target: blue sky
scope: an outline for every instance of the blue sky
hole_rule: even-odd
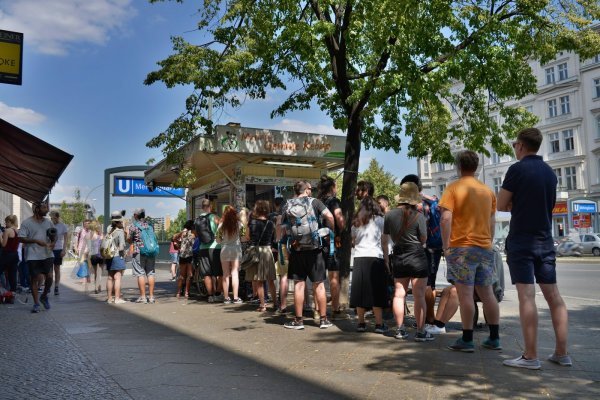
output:
[[[51,201],[71,200],[76,187],[91,201],[100,215],[103,210],[103,178],[105,169],[127,165],[144,165],[149,158],[162,159],[159,150],[145,147],[145,143],[168,126],[184,109],[184,102],[191,89],[184,87],[168,89],[162,84],[142,85],[146,75],[157,68],[156,63],[171,54],[170,36],[182,36],[191,42],[202,43],[201,33],[195,31],[197,1],[186,1],[183,5],[170,2],[151,4],[144,0],[0,0],[0,29],[24,33],[23,86],[0,84],[0,117],[75,156],[51,194]],[[334,133],[330,119],[318,109],[288,114],[285,118],[269,119],[269,113],[284,97],[285,93],[271,92],[264,101],[254,102],[248,101],[239,109],[215,113],[215,122],[219,124],[235,121],[245,126],[324,133]],[[175,215],[185,205],[180,199],[126,198],[112,198],[110,208],[131,210],[141,204],[151,216]],[[416,172],[416,161],[407,159],[405,151],[400,154],[362,149],[361,170],[374,158],[396,177]]]

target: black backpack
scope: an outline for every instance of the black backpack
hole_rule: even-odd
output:
[[[195,221],[195,230],[201,244],[208,244],[212,243],[215,239],[215,235],[211,228],[210,217],[211,213],[206,213],[208,214],[203,214],[197,217]]]

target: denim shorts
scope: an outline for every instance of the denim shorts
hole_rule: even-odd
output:
[[[178,259],[179,253],[177,252],[173,253],[169,253],[170,257],[170,260],[172,264],[176,264],[178,263]]]
[[[450,248],[444,252],[447,265],[447,280],[452,283],[458,283],[471,286],[475,285],[480,286],[492,286],[494,279],[494,255],[493,250],[476,247],[458,247],[456,248]]]
[[[541,240],[529,239],[531,240],[513,239],[509,237],[506,241],[507,261],[511,277],[512,283],[531,284],[537,283],[548,284],[556,284],[556,255],[552,238]]]

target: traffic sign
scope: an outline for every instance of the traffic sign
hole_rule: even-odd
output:
[[[145,183],[144,178],[126,177],[114,176],[114,196],[143,197],[185,197],[185,188],[177,188],[165,186],[157,186],[151,191]]]

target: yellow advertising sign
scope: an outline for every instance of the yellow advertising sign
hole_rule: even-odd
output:
[[[0,30],[0,83],[5,83],[18,85],[22,85],[22,68],[23,46],[23,33]]]
[[[0,73],[18,74],[20,70],[20,60],[21,46],[18,44],[8,43],[4,43],[0,42]]]

